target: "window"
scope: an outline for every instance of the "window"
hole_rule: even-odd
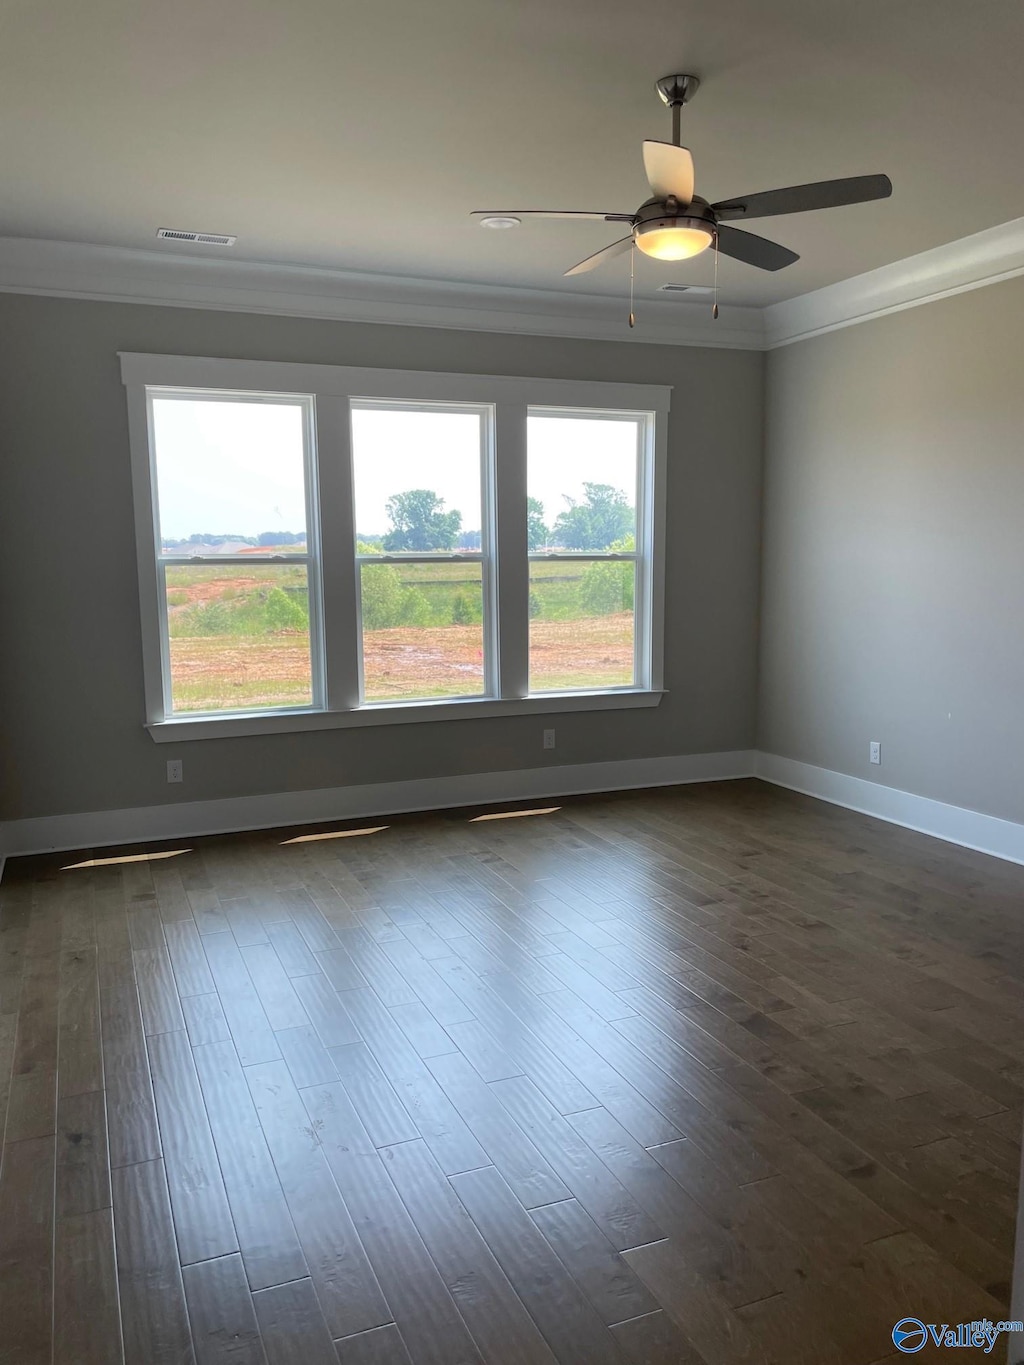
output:
[[[638,509],[643,501],[645,418],[638,414],[532,408],[528,415],[528,531],[530,558],[530,690],[534,692],[631,688],[643,671],[643,632],[636,631],[636,596],[641,559],[637,552]]]
[[[351,408],[356,552],[360,570],[362,693],[366,702],[494,695],[493,663],[488,646],[492,611],[491,536],[488,517],[490,412],[485,408],[463,405],[383,403],[359,399]]]
[[[316,706],[321,699],[319,671],[312,668],[312,652],[319,639],[318,592],[310,580],[315,561],[310,530],[309,477],[312,404],[310,398],[273,395],[228,394],[154,388],[147,392],[155,481],[153,500],[158,550],[159,604],[165,650],[163,677],[164,709],[167,716]]]
[[[153,738],[237,734],[520,712],[655,705],[661,695],[661,510],[668,390],[644,386],[372,370],[123,354],[133,458],[147,717]]]

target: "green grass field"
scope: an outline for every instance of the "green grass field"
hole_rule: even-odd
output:
[[[174,708],[177,713],[300,706],[311,703],[308,597],[305,566],[255,562],[251,565],[174,565],[167,568],[167,595]],[[368,565],[363,568],[364,668],[367,700],[393,700],[480,694],[483,690],[482,584],[479,564],[449,563]],[[542,690],[628,686],[633,682],[632,564],[623,563],[572,564],[538,561],[530,564],[531,689]]]

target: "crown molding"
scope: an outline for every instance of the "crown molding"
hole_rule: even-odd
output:
[[[1019,218],[803,295],[768,306],[764,311],[766,350],[775,348],[1002,281],[1024,274],[1024,218]]]
[[[708,306],[677,299],[645,300],[634,330],[626,326],[624,301],[617,297],[450,282],[195,255],[37,239],[0,237],[0,291],[85,299],[270,314],[344,321],[586,339],[751,350],[764,349],[763,310],[749,307],[730,307],[716,323]]]
[[[670,298],[645,300],[635,329],[625,326],[623,300],[614,296],[452,282],[196,255],[37,239],[0,237],[0,291],[108,301],[246,312],[332,320],[594,340],[748,350],[770,350],[1024,274],[1024,218],[1019,218],[806,294],[765,307],[729,306],[716,323],[705,303]]]

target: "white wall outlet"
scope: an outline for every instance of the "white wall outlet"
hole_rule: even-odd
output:
[[[556,746],[555,733],[555,729],[545,729],[543,732],[543,749],[548,750],[554,750]]]
[[[881,744],[877,741],[870,741],[869,758],[871,764],[881,764]]]
[[[171,784],[183,783],[183,760],[179,759],[168,760],[166,765],[167,777],[167,782]]]

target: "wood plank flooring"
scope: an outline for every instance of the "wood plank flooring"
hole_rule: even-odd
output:
[[[872,1365],[895,1358],[890,1328],[905,1315],[946,1323],[1007,1316],[1024,1084],[1024,870],[751,781],[566,801],[550,814],[475,822],[473,810],[345,826],[10,860],[0,894],[0,1365],[657,1365]]]

